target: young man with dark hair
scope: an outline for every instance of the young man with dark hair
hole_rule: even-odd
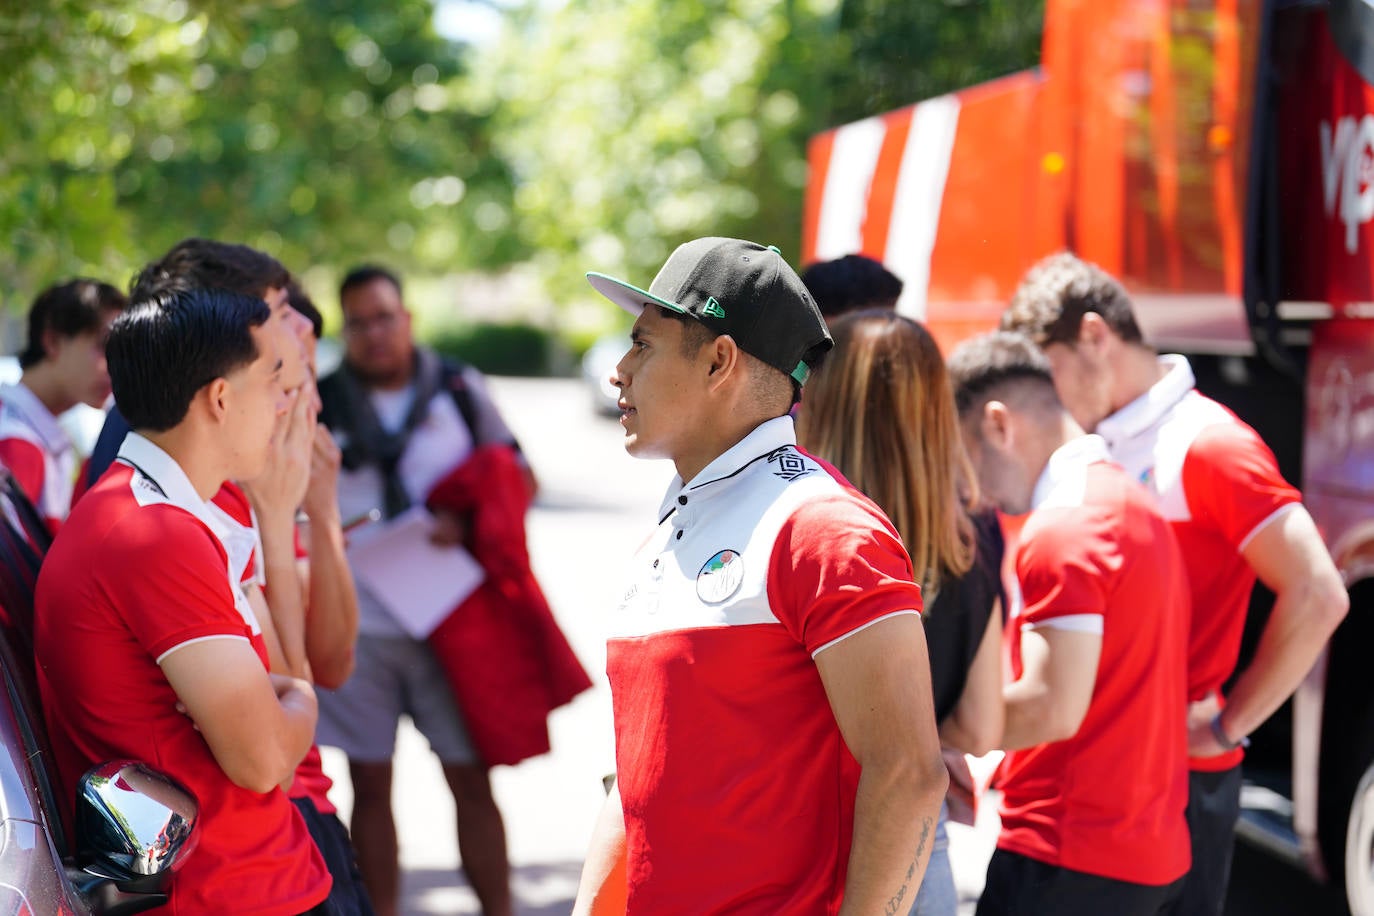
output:
[[[662,502],[657,527],[634,557],[623,601],[613,615],[607,662],[614,709],[618,781],[602,811],[583,872],[575,912],[906,913],[927,866],[947,779],[936,730],[918,587],[899,536],[878,508],[828,469],[797,449],[789,409],[816,360],[832,345],[822,317],[798,277],[776,249],[734,239],[702,238],[677,248],[647,291],[598,273],[587,274],[593,287],[636,317],[629,350],[615,369],[627,450],[636,457],[672,459],[678,472]]]
[[[282,383],[288,392],[302,392],[294,408],[280,418],[272,438],[270,459],[257,479],[228,481],[213,499],[211,511],[236,524],[250,526],[256,541],[246,595],[261,619],[272,672],[303,678],[325,687],[337,687],[352,674],[358,614],[351,576],[344,558],[344,542],[334,485],[339,459],[326,430],[314,421],[318,401],[314,386],[312,322],[289,303],[290,274],[272,257],[247,246],[188,238],[140,272],[132,286],[139,299],[159,299],[187,290],[227,290],[265,301],[271,315],[263,329],[273,335],[282,358]],[[356,870],[346,831],[327,793],[332,784],[324,773],[318,747],[311,747],[287,790],[325,856],[334,881],[330,902],[341,916],[372,913]],[[112,458],[126,434],[127,424],[116,407],[108,419],[92,463]],[[302,508],[310,519],[311,549],[308,559],[296,539],[295,518]]]
[[[173,912],[249,912],[284,916],[315,911],[329,895],[330,876],[298,812],[280,789],[311,745],[317,709],[309,681],[270,674],[260,628],[233,572],[234,545],[252,534],[233,530],[210,512],[209,501],[230,478],[252,478],[263,472],[274,427],[300,394],[286,394],[277,337],[267,329],[271,311],[260,299],[224,292],[190,289],[138,302],[111,327],[108,348],[113,389],[134,429],[121,446],[118,461],[79,503],[46,557],[36,589],[35,648],[41,699],[62,783],[70,801],[79,777],[93,764],[110,759],[144,759],[187,785],[200,803],[199,848],[169,885]]]
[[[847,312],[870,308],[895,309],[904,285],[902,281],[888,270],[878,261],[862,254],[849,254],[837,259],[810,264],[801,274],[801,278],[825,318],[832,318]]]
[[[1014,558],[1016,585],[1006,632],[1013,681],[1004,686],[1006,759],[1000,784],[1002,828],[978,908],[980,916],[1029,914],[1147,916],[1162,912],[1177,893],[1188,867],[1184,705],[1184,674],[1188,605],[1183,561],[1169,527],[1148,493],[1108,460],[1102,439],[1085,433],[1058,401],[1045,356],[1025,336],[1000,331],[965,343],[948,360],[965,443],[983,493],[998,509],[1014,515],[1028,512]]]
[[[283,382],[289,391],[306,381],[306,341],[311,332],[311,321],[291,307],[288,296],[291,275],[281,263],[271,256],[245,245],[190,238],[178,243],[161,258],[144,267],[131,283],[131,296],[134,301],[142,301],[175,292],[196,289],[224,290],[264,299],[272,313],[271,330],[282,336]],[[94,483],[111,463],[130,427],[116,402],[109,415],[93,450],[82,490]]]
[[[70,512],[77,459],[73,444],[56,417],[79,403],[102,408],[111,390],[104,349],[106,329],[128,302],[114,286],[94,280],[79,278],[46,288],[35,300],[28,315],[28,341],[18,360],[24,373],[17,384],[0,386],[0,462],[6,466],[54,532]]]
[[[1038,263],[1025,277],[1002,321],[1003,327],[1024,331],[1045,349],[1060,397],[1081,426],[1102,436],[1112,457],[1155,494],[1182,547],[1187,566],[1192,608],[1187,674],[1190,775],[1189,820],[1194,863],[1176,912],[1184,916],[1213,916],[1222,912],[1240,804],[1242,749],[1254,731],[1296,690],[1349,608],[1347,590],[1299,493],[1281,477],[1273,454],[1255,431],[1224,407],[1199,393],[1186,357],[1158,354],[1143,342],[1128,294],[1112,276],[1069,253],[1060,253]],[[1277,596],[1250,664],[1233,681],[1250,595],[1257,578]]]

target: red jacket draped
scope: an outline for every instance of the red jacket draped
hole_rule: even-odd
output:
[[[452,687],[478,754],[486,765],[513,764],[550,750],[547,715],[592,685],[558,625],[530,566],[524,520],[532,498],[528,476],[514,449],[504,445],[484,445],[434,487],[425,503],[431,511],[446,510],[469,518],[468,547],[487,575],[483,584],[445,619],[428,638]]]

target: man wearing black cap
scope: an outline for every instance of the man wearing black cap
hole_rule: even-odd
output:
[[[575,912],[906,912],[927,865],[933,829],[947,781],[935,725],[918,587],[900,538],[880,510],[836,474],[797,449],[789,410],[815,362],[832,344],[816,305],[777,249],[731,239],[703,238],[678,247],[647,291],[596,273],[587,275],[594,288],[636,316],[629,351],[614,370],[628,452],[638,457],[672,458],[678,471],[662,504],[657,527],[633,559],[628,587],[612,619],[607,666],[613,697],[618,782],[603,811],[584,870]]]

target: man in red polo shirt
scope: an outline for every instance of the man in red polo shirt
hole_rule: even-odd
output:
[[[1222,912],[1240,803],[1242,750],[1248,734],[1260,726],[1297,688],[1349,608],[1348,594],[1299,493],[1281,477],[1273,454],[1255,432],[1227,409],[1198,392],[1187,359],[1177,355],[1161,356],[1144,343],[1126,290],[1103,270],[1066,252],[1045,259],[1026,275],[1002,321],[1005,327],[1023,331],[1045,349],[1061,399],[1082,427],[1103,436],[1113,460],[1154,492],[1182,547],[1187,566],[1192,606],[1188,663],[1190,794],[1188,814],[1194,863],[1176,912],[1184,916],[1213,916]],[[1235,671],[1249,600],[1257,576],[1277,597],[1252,659],[1223,699],[1221,689]]]
[[[108,350],[114,392],[134,430],[120,448],[118,461],[81,500],[47,556],[37,584],[34,644],[41,697],[62,785],[69,800],[82,773],[97,762],[121,757],[147,761],[188,785],[201,803],[199,847],[170,885],[169,913],[231,912],[283,916],[315,911],[329,895],[330,877],[298,811],[280,790],[311,745],[316,717],[315,694],[306,680],[268,674],[261,631],[234,574],[243,541],[212,513],[207,502],[229,478],[251,478],[262,472],[276,419],[294,403],[283,389],[277,337],[265,326],[271,312],[263,300],[226,292],[191,290],[140,301],[111,328]]]
[[[1184,678],[1189,599],[1182,558],[1172,532],[1148,493],[1108,459],[1104,441],[1081,430],[1057,399],[1047,359],[1024,335],[1001,332],[968,341],[948,361],[966,445],[984,494],[1005,513],[1027,513],[1015,559],[1017,586],[1006,631],[1013,680],[1004,688],[1005,716],[1002,827],[978,910],[979,916],[1023,914],[1153,916],[1172,901],[1189,866]]]

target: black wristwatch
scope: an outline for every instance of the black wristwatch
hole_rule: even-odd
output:
[[[1226,734],[1221,722],[1221,714],[1220,712],[1211,720],[1210,727],[1213,735],[1220,746],[1229,752],[1238,748],[1248,748],[1250,744],[1249,736],[1244,736],[1233,742]]]

